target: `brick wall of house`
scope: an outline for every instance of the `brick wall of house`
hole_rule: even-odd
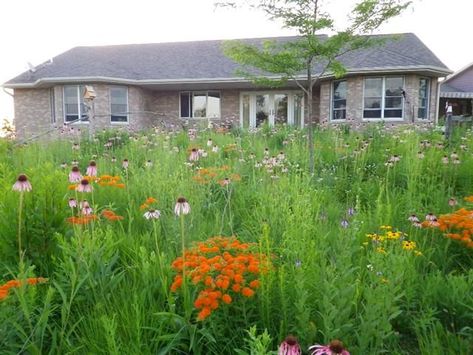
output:
[[[404,118],[403,123],[422,121],[435,121],[435,116],[437,104],[437,91],[438,83],[437,78],[430,78],[430,85],[429,108],[428,120],[418,120],[419,94],[419,80],[424,77],[414,74],[404,75],[404,88],[406,95],[404,102]],[[363,104],[364,76],[347,77],[347,102],[346,113],[347,121],[354,122],[363,122]],[[320,104],[319,109],[321,122],[327,122],[330,118],[332,81],[323,81],[320,86]]]
[[[28,139],[38,135],[43,134],[51,129],[55,125],[52,123],[51,110],[51,94],[50,89],[14,89],[14,103],[15,117],[14,122],[16,130],[17,136],[20,139]]]

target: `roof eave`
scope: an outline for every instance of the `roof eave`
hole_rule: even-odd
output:
[[[6,83],[1,86],[5,88],[18,89],[49,87],[55,84],[65,84],[91,82],[104,83],[134,85],[160,85],[197,84],[214,84],[237,83],[250,83],[251,80],[241,77],[219,78],[205,78],[159,79],[145,79],[141,80],[99,76],[89,76],[87,77],[65,77],[43,78],[30,83]],[[445,76],[453,72],[445,68],[433,66],[400,66],[398,67],[381,67],[351,68],[347,70],[346,75],[357,75],[395,73],[408,73],[420,72],[429,73],[434,76]],[[321,78],[326,79],[333,77],[333,73],[328,73],[321,76]],[[271,76],[268,78],[276,79],[280,79],[280,76]],[[307,76],[301,75],[296,78],[302,80]]]

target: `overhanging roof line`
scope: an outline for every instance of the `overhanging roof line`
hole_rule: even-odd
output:
[[[32,83],[20,83],[4,84],[3,87],[8,88],[35,88],[45,84],[57,84],[87,82],[102,82],[119,84],[138,85],[155,85],[178,84],[210,84],[233,83],[248,83],[252,81],[242,77],[218,78],[207,78],[159,79],[132,79],[98,76],[88,76],[86,77],[63,77],[41,78]],[[378,67],[352,68],[347,71],[346,75],[365,74],[393,73],[426,71],[439,76],[446,75],[452,72],[440,67],[430,66],[420,66]],[[333,73],[328,73],[321,76],[321,78],[329,78],[333,77]],[[268,78],[277,80],[282,76],[267,76]],[[299,80],[304,80],[305,75],[300,75],[295,78]],[[313,74],[317,76],[318,72]]]

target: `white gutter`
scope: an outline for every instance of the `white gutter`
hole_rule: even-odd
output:
[[[6,87],[2,87],[3,91],[7,94],[13,98],[14,98],[14,94],[13,94],[9,92],[8,92]]]

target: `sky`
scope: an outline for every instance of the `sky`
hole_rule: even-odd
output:
[[[281,28],[281,24],[270,20],[262,13],[245,9],[215,9],[213,0],[26,0],[3,0],[0,7],[0,85],[28,69],[28,63],[38,65],[76,46],[85,46],[139,43],[146,43],[279,36],[297,34],[290,30]],[[453,72],[473,62],[472,27],[473,0],[414,0],[414,5],[398,17],[383,25],[377,33],[395,33],[414,32]],[[346,22],[347,11],[357,0],[327,0],[330,13],[341,26]],[[14,118],[13,98],[0,89],[0,120]]]

